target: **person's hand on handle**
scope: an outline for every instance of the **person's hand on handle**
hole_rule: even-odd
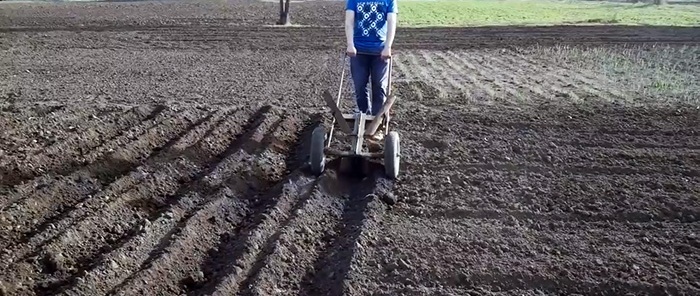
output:
[[[347,48],[346,53],[349,57],[353,57],[357,54],[356,47],[355,49],[354,45],[350,44]]]
[[[392,48],[394,41],[396,31],[397,23],[397,18],[396,0],[390,2],[394,5],[391,10],[387,15],[387,30],[386,41],[383,49],[381,53],[382,59],[387,60],[391,58],[392,54]]]
[[[381,57],[383,60],[387,60],[391,58],[392,53],[391,52],[391,47],[388,47],[388,46],[384,48],[381,53]]]

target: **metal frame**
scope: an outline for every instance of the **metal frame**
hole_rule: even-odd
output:
[[[393,95],[391,85],[393,65],[393,58],[389,57],[389,71],[387,97],[378,115],[374,116],[361,113],[356,115],[349,113],[342,113],[339,106],[342,95],[342,89],[347,60],[347,55],[344,55],[341,77],[336,101],[334,102],[331,94],[327,90],[323,94],[324,100],[330,109],[333,117],[330,129],[327,135],[324,153],[328,155],[339,156],[359,156],[371,158],[384,158],[384,152],[366,152],[362,150],[363,145],[365,138],[373,136],[381,125],[384,124],[385,134],[389,135],[390,111],[396,99]],[[339,151],[330,147],[336,122],[338,123],[339,129],[353,139],[350,151]],[[351,120],[353,128],[349,128]]]

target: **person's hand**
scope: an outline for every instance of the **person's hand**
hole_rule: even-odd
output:
[[[355,49],[354,45],[348,45],[346,52],[349,57],[353,57],[357,54],[356,47]]]
[[[382,50],[381,54],[381,58],[385,60],[391,58],[391,49],[390,47],[386,47]]]

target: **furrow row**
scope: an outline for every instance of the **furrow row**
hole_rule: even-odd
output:
[[[151,175],[147,175],[147,171],[154,171],[161,161],[167,160],[169,154],[174,155],[180,146],[186,146],[192,143],[191,138],[201,134],[204,130],[213,128],[212,123],[208,115],[192,126],[185,136],[179,135],[168,142],[175,142],[172,146],[165,146],[153,151],[154,155],[149,156],[140,167],[124,175],[93,195],[87,194],[74,206],[62,209],[29,232],[24,233],[18,244],[9,247],[10,254],[15,256],[11,258],[3,257],[3,262],[11,262],[18,258],[23,258],[40,246],[62,234],[69,228],[88,218],[89,213],[102,210],[115,201],[115,197],[119,197],[130,191],[143,182],[150,180]]]
[[[12,226],[12,229],[0,229],[0,236],[17,238],[16,235],[25,235],[35,231],[35,227],[42,224],[69,209],[73,208],[82,201],[89,198],[103,189],[102,184],[110,184],[127,174],[136,168],[141,161],[148,158],[160,147],[167,146],[168,142],[178,134],[185,133],[191,125],[197,118],[189,114],[182,114],[163,124],[156,125],[147,129],[139,138],[125,146],[103,156],[102,160],[94,162],[87,166],[79,169],[70,176],[55,178],[53,186],[22,199],[0,214],[0,220],[3,226]],[[0,247],[8,247],[5,245],[0,245]]]
[[[188,203],[176,207],[187,216],[194,215],[196,219],[189,219],[183,226],[170,231],[180,233],[160,239],[159,249],[150,252],[150,256],[142,263],[141,267],[112,290],[116,294],[129,294],[139,293],[136,282],[149,282],[153,286],[166,290],[190,290],[201,286],[204,279],[210,277],[210,273],[201,270],[209,265],[206,261],[212,252],[216,252],[218,243],[240,227],[240,223],[250,215],[262,201],[255,193],[259,191],[264,191],[268,184],[278,181],[279,170],[265,171],[265,167],[278,167],[284,171],[284,162],[274,161],[260,167],[255,163],[273,155],[283,157],[296,138],[281,139],[274,136],[289,127],[284,122],[290,122],[291,115],[282,119],[266,120],[253,130],[249,139],[244,142],[235,153],[222,160],[203,180],[209,189],[189,191]],[[210,218],[213,214],[206,211],[202,212],[198,209],[199,205],[208,200],[219,200],[224,198],[234,200],[221,202],[233,206],[222,206],[216,211],[227,217]],[[166,274],[177,281],[161,282],[159,278]],[[287,130],[295,135],[297,130]],[[223,179],[219,177],[231,175]],[[136,256],[144,256],[145,252]],[[185,256],[189,260],[181,260]],[[177,282],[179,286],[171,286]]]
[[[75,135],[53,146],[46,149],[42,153],[30,156],[25,159],[10,164],[11,166],[3,169],[4,172],[0,179],[6,185],[17,185],[32,178],[43,175],[47,172],[55,172],[61,175],[69,174],[86,161],[81,156],[92,153],[100,146],[110,146],[104,149],[113,149],[121,135],[134,138],[134,134],[154,124],[151,120],[159,116],[166,108],[162,106],[139,106],[131,109],[124,114],[110,113],[110,122],[106,124],[99,124],[81,133]],[[0,200],[0,205],[7,204],[5,200]]]
[[[50,288],[63,287],[69,278],[75,279],[75,273],[89,268],[99,254],[129,241],[143,218],[160,214],[157,207],[168,202],[167,195],[174,192],[191,178],[202,178],[196,174],[197,168],[204,169],[211,165],[207,163],[206,155],[213,155],[227,149],[226,142],[207,140],[210,142],[199,140],[193,145],[182,151],[166,148],[164,153],[160,155],[157,161],[141,168],[136,174],[139,182],[120,179],[126,181],[128,189],[119,190],[117,197],[105,196],[97,202],[91,204],[93,215],[82,217],[70,223],[59,223],[63,225],[70,226],[37,247],[41,248],[33,251],[37,255],[49,259],[57,257],[68,258],[67,269],[74,275],[43,286]],[[240,111],[228,120],[211,127],[203,136],[227,138],[233,132],[242,132],[243,122],[251,114]],[[216,163],[217,159],[208,159],[212,163]],[[191,155],[195,155],[194,159],[187,159]],[[141,183],[140,187],[133,183]]]

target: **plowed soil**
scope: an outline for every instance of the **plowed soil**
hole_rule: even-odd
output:
[[[398,97],[391,128],[401,133],[402,171],[397,181],[386,178],[379,161],[363,179],[340,174],[335,159],[320,177],[309,174],[306,163],[311,132],[320,123],[328,127],[331,119],[320,96],[324,90],[336,93],[343,65],[342,2],[293,2],[293,27],[275,27],[277,4],[238,1],[214,3],[0,3],[0,295],[695,295],[700,294],[700,118],[697,88],[665,93],[630,86],[621,77],[637,75],[623,72],[612,75],[553,57],[549,49],[576,46],[583,52],[605,48],[605,52],[644,56],[660,50],[679,56],[673,71],[693,78],[700,74],[700,29],[688,28],[616,27],[521,27],[430,29],[400,29],[397,39],[393,90]],[[352,109],[351,88],[345,81],[343,108]]]

